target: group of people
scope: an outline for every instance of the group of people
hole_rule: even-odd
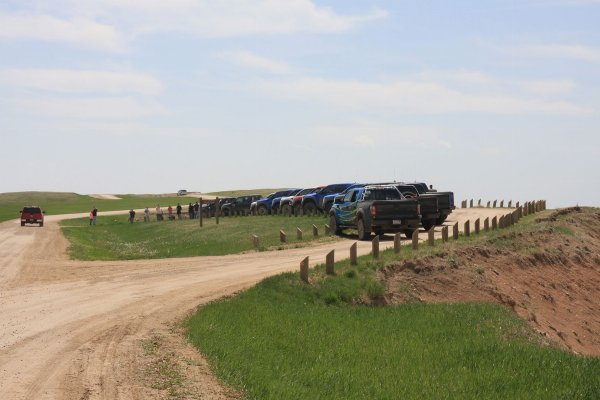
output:
[[[93,208],[90,212],[89,217],[89,222],[90,226],[95,225],[96,225],[97,217],[98,210],[97,209],[94,205]]]
[[[182,220],[182,216],[183,208],[179,202],[175,208],[170,205],[166,208],[167,219],[172,221],[176,219]],[[199,202],[194,203],[196,204],[189,203],[188,210],[188,214],[190,219],[198,218],[200,210],[200,206]],[[162,207],[158,204],[155,209],[156,219],[158,221],[165,221],[165,214]],[[144,222],[150,222],[150,211],[147,206],[144,211]],[[135,221],[135,212],[132,208],[129,213],[129,222],[132,223]]]

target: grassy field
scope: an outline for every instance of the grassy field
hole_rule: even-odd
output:
[[[311,286],[301,283],[296,273],[283,274],[265,280],[254,287],[234,297],[215,302],[202,308],[185,323],[189,339],[208,359],[213,370],[225,383],[242,392],[247,399],[507,399],[600,399],[600,359],[580,357],[549,346],[543,346],[539,335],[507,309],[495,305],[474,303],[436,305],[415,303],[389,307],[377,306],[385,290],[377,275],[378,271],[398,256],[386,250],[379,261],[373,262],[369,256],[360,258],[358,266],[352,266],[346,261],[336,263],[336,276],[326,276],[322,265],[310,270]],[[501,248],[518,248],[521,244],[509,238],[515,234],[549,229],[546,223],[529,224],[535,217],[528,217],[512,228],[462,239],[451,246],[468,246],[484,240]],[[401,258],[418,258],[445,250],[440,247],[413,252],[405,246]]]
[[[83,212],[88,212],[95,206],[101,211],[110,211],[123,210],[134,208],[156,207],[156,203],[164,206],[175,205],[179,202],[186,204],[193,200],[192,198],[175,196],[169,197],[158,195],[118,195],[122,200],[106,200],[96,199],[89,196],[72,193],[46,192],[20,192],[16,193],[0,193],[0,222],[12,219],[19,218],[19,211],[26,205],[38,205],[49,215]]]
[[[62,220],[61,226],[64,233],[71,243],[70,250],[71,257],[83,260],[111,260],[199,256],[232,254],[252,250],[251,236],[255,234],[260,236],[261,251],[289,246],[300,246],[314,239],[312,235],[312,224],[318,225],[322,236],[326,219],[322,217],[309,217],[293,218],[276,216],[272,217],[229,217],[221,218],[218,227],[213,219],[205,220],[204,228],[199,228],[199,220],[186,220],[143,223],[138,221],[132,225],[127,220],[128,216],[99,216],[96,227],[89,227],[89,219]],[[287,245],[282,245],[279,241],[279,232],[281,228],[287,233]],[[296,239],[296,230],[298,226],[304,233],[302,242]],[[320,236],[317,240],[336,240],[332,237]]]

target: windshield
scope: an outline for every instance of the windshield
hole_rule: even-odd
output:
[[[364,193],[364,200],[401,200],[401,194],[394,188],[367,188]]]
[[[25,207],[22,212],[24,213],[31,214],[36,214],[41,213],[41,209],[37,207]]]

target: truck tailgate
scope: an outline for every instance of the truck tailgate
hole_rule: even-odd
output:
[[[374,220],[399,220],[408,218],[412,219],[419,218],[418,207],[418,201],[415,199],[408,199],[404,200],[382,200],[373,202],[370,208],[375,210]]]

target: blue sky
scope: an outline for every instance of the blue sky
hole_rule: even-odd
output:
[[[600,206],[600,0],[510,1],[288,1],[96,0],[14,1],[0,0],[0,192],[31,190],[73,191],[80,193],[163,193],[183,188],[201,191],[266,187],[298,187],[349,181],[421,180],[456,192],[457,198],[548,199],[551,207],[576,204]]]

